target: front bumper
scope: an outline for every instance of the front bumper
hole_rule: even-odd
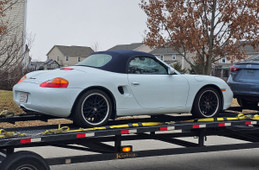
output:
[[[230,107],[232,103],[233,99],[233,93],[229,87],[225,89],[227,90],[223,92],[222,91],[224,103],[223,106],[223,110],[224,110]]]
[[[13,87],[13,98],[16,104],[20,107],[22,107],[27,110],[44,114],[60,117],[67,117],[71,114],[71,110],[76,99],[80,92],[80,89],[62,88],[44,88],[35,83],[21,82]],[[20,97],[21,93],[26,94],[27,94],[27,101],[21,101]]]

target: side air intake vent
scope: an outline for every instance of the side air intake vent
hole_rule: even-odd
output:
[[[120,86],[119,85],[118,90],[121,94],[124,94],[124,91],[122,86]]]

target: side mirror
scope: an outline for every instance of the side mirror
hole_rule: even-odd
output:
[[[170,66],[168,69],[168,73],[169,75],[173,75],[175,73],[174,68],[173,70]]]

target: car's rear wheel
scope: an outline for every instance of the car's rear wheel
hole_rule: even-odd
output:
[[[74,123],[80,126],[85,127],[92,127],[101,126],[105,124],[106,124],[110,117],[112,112],[112,103],[110,97],[104,92],[100,90],[97,89],[88,91],[81,96],[76,104],[74,116],[73,121],[74,119]]]
[[[243,98],[237,98],[238,104],[242,107],[249,107],[247,108],[252,107],[257,107],[258,106],[258,102],[256,101],[249,101]]]
[[[197,94],[194,101],[192,111],[193,116],[196,117],[201,118],[199,117],[205,118],[216,117],[219,113],[219,112],[222,108],[222,99],[219,93],[215,88],[211,87],[208,87],[201,89]]]

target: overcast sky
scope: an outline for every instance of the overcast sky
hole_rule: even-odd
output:
[[[55,45],[69,45],[88,46],[93,48],[95,44],[98,44],[100,50],[106,50],[118,44],[125,44],[139,42],[143,42],[144,32],[147,29],[146,24],[146,16],[142,9],[139,6],[140,0],[28,0],[27,9],[27,33],[31,34],[34,38],[31,48],[30,54],[34,60],[39,60],[43,61],[46,60],[46,55],[51,48]]]

